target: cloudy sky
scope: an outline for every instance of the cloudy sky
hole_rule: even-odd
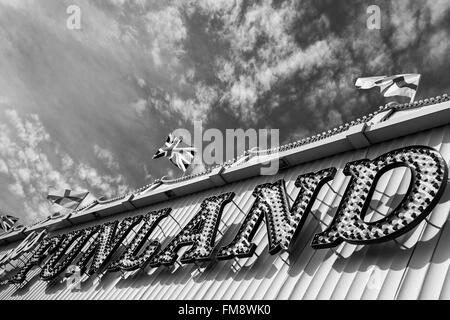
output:
[[[169,132],[177,128],[192,129],[193,121],[202,120],[204,128],[280,129],[281,142],[289,142],[334,126],[373,111],[386,102],[376,91],[358,92],[353,85],[356,77],[417,72],[423,75],[418,98],[438,95],[449,91],[450,0],[384,1],[353,1],[323,0],[277,1],[205,0],[193,1],[97,0],[0,0],[0,210],[21,217],[26,224],[49,215],[45,197],[49,186],[89,190],[97,195],[114,196],[146,184],[163,175],[178,175],[170,163],[161,159],[152,162],[151,157]],[[368,30],[366,8],[373,3],[381,8],[381,30]],[[67,7],[76,4],[81,10],[81,30],[67,29]]]

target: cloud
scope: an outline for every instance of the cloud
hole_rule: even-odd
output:
[[[137,81],[137,82],[139,86],[139,87],[144,88],[146,84],[145,80],[141,78],[140,77]]]
[[[297,132],[315,132],[329,128],[341,121],[348,121],[374,110],[385,100],[379,95],[354,90],[354,79],[359,76],[411,72],[422,72],[423,80],[419,95],[428,96],[442,93],[439,88],[448,88],[450,81],[449,76],[443,76],[444,82],[433,81],[434,72],[445,69],[450,46],[448,30],[449,1],[434,1],[418,2],[412,1],[380,2],[382,25],[381,32],[366,29],[366,8],[373,3],[360,1],[351,4],[343,2],[291,1],[278,2],[268,0],[254,2],[213,3],[209,1],[194,2],[190,8],[190,17],[198,19],[198,14],[204,14],[209,34],[213,34],[222,41],[223,54],[217,54],[213,57],[217,81],[211,83],[220,99],[220,108],[226,108],[243,126],[268,126],[282,128],[284,137]],[[292,115],[303,114],[301,118]]]
[[[429,41],[429,49],[428,53],[425,57],[425,62],[430,65],[445,65],[448,55],[450,52],[450,41],[448,31],[444,30],[440,30],[440,31],[432,35]]]
[[[195,97],[190,99],[183,99],[176,95],[172,96],[169,105],[172,110],[176,112],[181,116],[183,120],[188,122],[193,121],[204,121],[208,119],[208,114],[213,104],[218,98],[218,94],[214,87],[206,86],[200,83],[195,86]]]
[[[21,198],[25,197],[25,193],[22,186],[19,182],[15,182],[15,183],[9,185],[8,188],[11,192],[12,193],[16,195]]]
[[[49,134],[36,114],[22,116],[16,110],[9,109],[1,111],[2,127],[0,134],[1,145],[0,150],[0,171],[10,179],[6,190],[21,201],[5,203],[14,213],[29,222],[49,215],[50,207],[45,198],[49,185],[58,188],[70,188],[74,190],[82,190],[86,189],[94,192],[101,192],[109,197],[128,190],[124,177],[119,174],[114,177],[106,174],[100,174],[98,170],[86,163],[73,159],[67,154],[61,152],[59,144],[51,139]],[[94,149],[97,156],[109,170],[118,170],[118,165],[112,153],[108,150],[95,145]]]
[[[62,170],[68,170],[72,168],[73,168],[74,162],[72,158],[68,155],[67,154],[63,154],[61,157],[61,166]]]
[[[139,100],[132,104],[131,105],[131,106],[135,111],[137,115],[141,117],[143,116],[145,111],[147,107],[147,101],[144,99],[139,99]]]
[[[439,23],[445,19],[448,14],[450,9],[450,5],[449,1],[443,0],[426,0],[426,5],[425,7],[429,9],[430,15],[430,24],[435,25]]]
[[[119,165],[115,157],[111,151],[105,148],[103,148],[98,145],[94,145],[94,152],[98,159],[101,161],[105,163],[106,167],[112,171],[118,171],[119,169]]]
[[[0,159],[0,173],[7,174],[9,173],[9,171],[8,167],[6,163],[3,159]]]
[[[169,6],[168,7],[158,10],[148,12],[145,16],[145,27],[151,42],[151,53],[154,63],[157,67],[161,67],[162,65],[163,56],[167,56],[171,57],[171,67],[177,65],[176,55],[172,53],[177,52],[182,48],[176,45],[186,38],[186,29],[183,22],[178,8]]]

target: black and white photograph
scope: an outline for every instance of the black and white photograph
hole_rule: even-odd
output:
[[[326,301],[335,300],[450,300],[450,66],[450,0],[33,0],[0,0],[0,303],[12,300],[92,301],[129,299],[163,304],[167,318],[194,319],[275,318],[294,301],[293,311],[301,307],[300,300]]]

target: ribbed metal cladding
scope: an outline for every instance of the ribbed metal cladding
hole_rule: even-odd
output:
[[[256,256],[246,259],[210,262],[203,265],[176,265],[174,269],[163,267],[146,269],[124,279],[117,273],[108,274],[98,282],[92,277],[83,283],[80,291],[67,290],[65,283],[49,285],[38,278],[39,268],[29,274],[30,282],[19,291],[14,285],[0,287],[0,299],[217,299],[450,299],[449,267],[450,261],[450,228],[447,222],[450,206],[450,188],[446,188],[440,202],[426,220],[407,234],[393,241],[373,245],[359,246],[344,243],[332,250],[314,250],[310,245],[313,235],[323,230],[331,222],[349,180],[342,172],[346,163],[364,158],[372,159],[391,150],[412,145],[428,145],[440,151],[446,161],[450,163],[450,126],[445,126],[352,152],[337,155],[291,168],[275,176],[258,177],[170,201],[110,218],[110,220],[167,207],[173,208],[172,215],[182,227],[193,217],[206,197],[230,191],[236,192],[235,202],[227,205],[224,210],[218,236],[218,245],[228,244],[232,239],[253,202],[252,191],[259,184],[284,178],[288,194],[294,199],[298,190],[294,185],[296,177],[301,174],[330,167],[338,167],[338,174],[321,191],[291,253],[268,254],[268,241],[264,222],[253,239],[258,246]],[[366,218],[374,221],[390,211],[398,201],[398,197],[406,193],[410,179],[409,169],[399,168],[386,173],[378,183],[370,213]],[[172,218],[165,218],[154,232],[152,238],[162,241],[164,247],[180,230],[179,225]]]

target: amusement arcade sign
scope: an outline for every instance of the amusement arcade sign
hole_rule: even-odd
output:
[[[4,283],[21,283],[26,280],[28,272],[35,266],[42,265],[40,275],[42,280],[51,280],[61,275],[70,266],[75,264],[84,273],[90,275],[107,272],[126,271],[172,265],[178,258],[177,252],[183,247],[189,247],[179,260],[185,264],[212,259],[219,224],[223,210],[236,194],[229,192],[204,199],[200,209],[182,230],[163,249],[158,241],[148,240],[160,221],[169,215],[171,208],[150,212],[144,215],[136,216],[54,236],[49,235],[26,238],[19,248],[33,248],[28,258],[21,267],[11,271]],[[342,171],[350,180],[332,223],[321,233],[314,235],[311,245],[314,249],[330,248],[345,242],[356,244],[370,244],[391,240],[417,226],[436,206],[446,186],[448,174],[447,165],[439,152],[427,146],[412,146],[390,152],[372,160],[366,159],[348,163]],[[257,186],[253,192],[254,202],[231,243],[219,248],[215,256],[219,260],[249,257],[254,254],[256,245],[251,241],[263,218],[266,222],[270,254],[275,254],[281,250],[290,251],[296,236],[300,233],[315,200],[323,185],[335,177],[336,167],[299,175],[295,182],[299,194],[290,205],[283,180]],[[410,168],[411,176],[409,188],[401,203],[381,220],[369,223],[363,220],[378,181],[385,172],[398,167]],[[133,228],[141,224],[132,240],[119,250]],[[12,257],[17,258],[21,252],[15,250],[13,255],[0,258],[3,265]]]

